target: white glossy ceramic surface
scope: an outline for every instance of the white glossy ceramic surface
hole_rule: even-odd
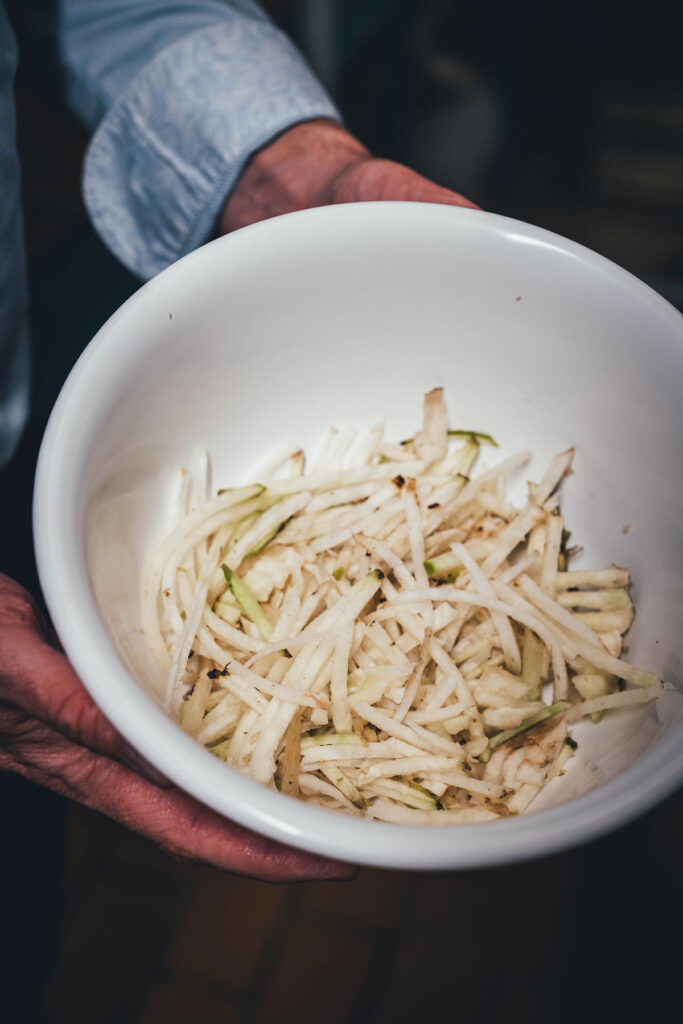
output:
[[[156,696],[160,681],[138,630],[138,587],[142,559],[166,529],[173,470],[191,462],[198,444],[210,448],[216,487],[251,481],[254,463],[286,440],[314,446],[328,426],[384,418],[391,437],[407,436],[419,421],[423,391],[443,384],[453,424],[489,431],[502,441],[502,455],[524,448],[535,452],[530,475],[539,474],[552,453],[576,444],[575,475],[565,483],[563,505],[568,524],[585,549],[579,565],[626,564],[633,570],[637,617],[629,639],[630,659],[680,687],[683,681],[683,551],[681,517],[683,498],[683,318],[633,276],[585,249],[534,227],[485,213],[437,206],[388,203],[325,208],[270,220],[211,243],[168,269],[134,295],[99,332],[75,367],[55,407],[40,453],[34,515],[39,570],[48,606],[65,649],[94,698],[125,737],[174,782],[223,814],[290,844],[362,863],[405,868],[455,868],[499,863],[539,855],[587,840],[630,819],[670,792],[683,778],[681,697],[674,689],[653,706],[576,727],[580,753],[526,816],[479,825],[423,829],[375,823],[308,807],[238,775],[201,748],[162,712]]]

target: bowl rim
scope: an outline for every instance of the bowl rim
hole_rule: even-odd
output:
[[[260,222],[206,244],[179,260],[136,291],[103,325],[76,362],[53,408],[40,450],[35,481],[33,520],[37,567],[45,601],[66,654],[92,697],[124,738],[173,783],[225,817],[289,845],[352,862],[386,868],[446,870],[493,866],[546,855],[589,841],[630,821],[673,792],[683,780],[683,722],[671,727],[654,748],[621,773],[583,795],[544,810],[487,823],[426,828],[357,819],[290,799],[257,783],[214,758],[171,719],[124,666],[101,619],[88,580],[84,554],[70,513],[75,511],[78,462],[72,456],[79,429],[79,409],[87,403],[90,384],[114,343],[125,348],[126,338],[116,338],[118,323],[140,304],[152,303],[158,289],[185,275],[189,267],[212,263],[217,250],[238,248],[247,233],[279,231],[309,218],[324,224],[335,219],[392,218],[467,217],[480,230],[553,246],[607,275],[614,282],[635,289],[653,309],[683,327],[683,317],[654,290],[622,268],[585,247],[539,227],[498,215],[465,208],[406,202],[372,202],[299,211]],[[426,842],[427,836],[439,836],[439,842]],[[87,441],[80,439],[83,453],[88,451]]]

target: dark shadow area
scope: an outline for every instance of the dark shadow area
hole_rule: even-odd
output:
[[[651,283],[680,306],[683,284],[683,88],[679,52],[683,18],[671,5],[655,2],[644,19],[642,9],[582,1],[569,7],[533,1],[518,5],[475,5],[439,0],[433,3],[398,2],[380,31],[356,44],[345,64],[339,94],[350,125],[381,154],[404,161],[447,186],[465,193],[488,210],[544,226],[595,249]]]

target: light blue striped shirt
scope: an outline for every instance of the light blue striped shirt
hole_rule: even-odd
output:
[[[134,273],[145,280],[208,239],[225,200],[252,153],[294,123],[317,117],[339,118],[339,114],[290,41],[252,0],[57,0],[56,48],[70,108],[93,133],[84,163],[83,192],[90,219],[109,248]],[[12,88],[17,56],[12,30],[0,0],[0,373],[0,467],[11,457],[28,413],[30,359],[26,313],[27,303]]]

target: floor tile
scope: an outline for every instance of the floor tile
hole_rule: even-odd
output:
[[[257,1024],[328,1024],[353,1024],[357,1018],[356,1009],[363,992],[375,951],[375,944],[368,939],[306,922],[298,922],[291,927],[281,945],[279,958],[269,979],[256,1018]]]
[[[205,869],[202,874],[179,923],[165,962],[166,972],[208,981],[238,990],[249,986],[284,913],[288,896],[288,888],[264,883]]]

